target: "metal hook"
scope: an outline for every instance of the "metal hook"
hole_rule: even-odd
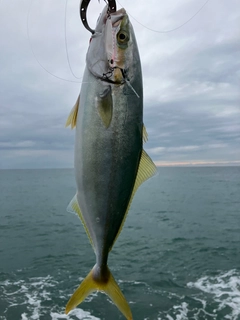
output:
[[[95,30],[91,29],[88,24],[87,19],[87,9],[89,4],[91,0],[82,0],[80,4],[80,14],[81,20],[85,28],[93,34],[95,33]],[[107,0],[109,8],[109,13],[112,13],[116,11],[116,1],[114,0]]]
[[[108,0],[109,12],[111,13],[116,12],[116,1],[114,0]]]

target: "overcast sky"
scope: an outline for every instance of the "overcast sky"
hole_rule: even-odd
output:
[[[144,147],[157,164],[199,163],[240,164],[240,7],[239,0],[210,0],[194,18],[182,27],[178,28],[193,16],[204,4],[207,0],[121,0],[118,8],[123,6],[129,14],[136,34],[142,63],[144,87],[144,121],[149,134],[149,141]],[[90,34],[82,25],[79,18],[79,1],[68,0],[67,7],[66,32],[70,63],[74,74],[72,74],[67,61],[65,41],[65,0],[0,0],[0,168],[34,168],[73,167],[74,131],[64,128],[66,119],[79,94]],[[89,22],[92,28],[104,5],[103,1],[92,0],[89,10]],[[39,64],[37,60],[50,72],[57,76],[71,81],[60,80],[47,73]],[[154,33],[148,28],[160,31]],[[29,28],[27,33],[27,20]],[[171,32],[163,32],[176,29]]]

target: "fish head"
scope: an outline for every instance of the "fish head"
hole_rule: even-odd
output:
[[[111,13],[108,10],[108,5],[103,9],[96,26],[95,32],[91,38],[86,60],[89,71],[95,76],[100,79],[111,83],[122,84],[129,80],[131,73],[133,74],[134,65],[138,64],[139,67],[140,61],[136,41],[132,25],[126,12],[123,8],[115,12]]]

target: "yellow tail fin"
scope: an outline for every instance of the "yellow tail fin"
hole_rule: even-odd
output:
[[[115,280],[107,266],[106,265],[105,270],[101,270],[101,275],[98,267],[94,265],[94,267],[73,294],[67,304],[65,311],[66,315],[69,312],[84,300],[88,295],[94,291],[102,291],[107,294],[126,318],[128,320],[132,320],[132,314],[129,305]]]

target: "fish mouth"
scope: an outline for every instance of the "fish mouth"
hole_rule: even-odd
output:
[[[118,10],[117,11],[112,13],[107,16],[107,17],[111,16],[112,26],[114,27],[118,27],[121,22],[126,14],[126,10],[123,8],[122,8]]]
[[[125,83],[127,79],[126,70],[117,66],[113,67],[109,66],[109,70],[105,73],[103,73],[101,80],[109,83],[121,85]],[[115,80],[110,79],[112,78],[113,76]]]
[[[121,46],[121,43],[119,43],[119,34],[125,37],[125,35],[120,31],[123,30],[126,34],[125,29],[128,29],[128,17],[125,9],[123,7],[117,11],[109,14],[107,14],[107,18],[105,24],[106,31],[105,34],[105,47],[107,55],[107,68],[106,72],[102,76],[102,80],[110,83],[119,84],[125,84],[126,80],[125,59],[124,50],[127,46]],[[120,41],[124,42],[123,41],[120,37]]]
[[[125,83],[127,79],[126,76],[128,68],[127,66],[129,63],[126,57],[126,53],[127,43],[125,46],[123,39],[119,36],[121,31],[127,35],[127,39],[129,40],[129,22],[127,14],[124,8],[122,8],[115,12],[109,12],[107,5],[100,16],[96,26],[95,32],[91,38],[86,60],[89,71],[100,80],[110,84],[121,85]]]

